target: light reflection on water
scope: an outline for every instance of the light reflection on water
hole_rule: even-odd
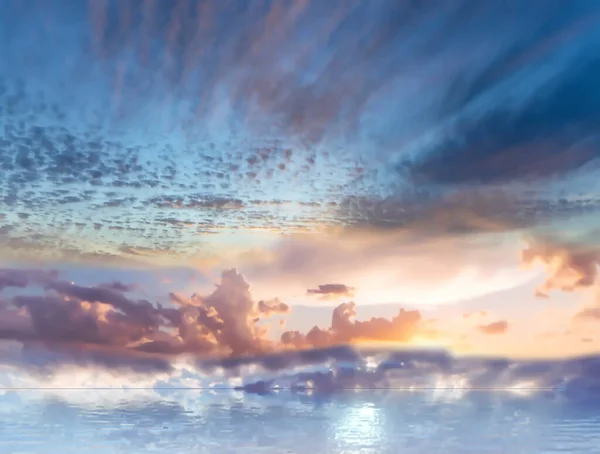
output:
[[[338,453],[342,454],[399,453],[497,454],[502,453],[600,453],[600,408],[578,408],[545,400],[510,399],[493,394],[477,393],[461,399],[433,399],[426,393],[389,392],[384,394],[371,391],[341,393],[324,398],[286,394],[271,396],[240,395],[227,392],[210,393],[194,390],[165,392],[159,398],[154,394],[133,395],[131,391],[64,390],[51,397],[31,396],[32,390],[7,393],[0,399],[0,453],[118,453],[167,452],[171,454],[186,453],[296,453],[301,454]]]

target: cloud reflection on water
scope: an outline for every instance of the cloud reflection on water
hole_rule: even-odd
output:
[[[446,400],[434,399],[426,392],[347,392],[328,396],[279,394],[268,398],[224,391],[210,393],[196,390],[164,392],[162,397],[145,400],[130,399],[128,390],[95,391],[95,405],[76,405],[76,394],[90,393],[84,390],[63,390],[51,398],[47,396],[33,399],[23,391],[4,396],[2,401],[11,400],[21,411],[10,405],[1,407],[5,422],[0,428],[0,445],[3,452],[27,451],[42,454],[59,452],[125,452],[222,453],[250,452],[271,453],[413,453],[434,452],[460,454],[473,453],[576,453],[593,452],[594,447],[600,445],[600,417],[590,409],[538,399],[513,397],[487,392],[473,393],[460,399]],[[111,401],[117,405],[103,406],[102,401]]]

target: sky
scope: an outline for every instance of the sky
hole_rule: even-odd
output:
[[[378,2],[354,0],[325,2],[304,0],[268,1],[6,0],[0,6],[0,362],[12,372],[4,377],[10,387],[52,376],[53,383],[123,383],[133,372],[153,384],[218,365],[223,373],[250,364],[264,368],[304,364],[296,352],[314,351],[312,358],[331,358],[328,348],[351,345],[385,348],[440,348],[456,356],[489,355],[521,360],[571,358],[598,353],[600,232],[600,91],[599,87],[600,3],[589,0]]]

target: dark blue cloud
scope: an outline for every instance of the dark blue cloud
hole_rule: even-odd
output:
[[[582,404],[600,401],[600,358],[596,356],[583,356],[574,358],[546,360],[517,360],[506,358],[454,356],[443,350],[411,349],[401,350],[352,347],[338,347],[294,352],[250,358],[230,359],[219,362],[220,366],[243,378],[246,383],[237,389],[253,394],[263,395],[289,391],[303,393],[309,391],[316,396],[330,395],[342,391],[361,389],[388,391],[399,390],[455,390],[470,394],[488,391],[565,400]],[[239,368],[243,366],[259,366],[258,372],[248,375]],[[208,371],[214,369],[215,363],[201,363],[200,368]]]
[[[441,184],[470,184],[503,183],[519,179],[558,176],[579,169],[600,157],[600,142],[597,136],[597,129],[600,124],[600,91],[596,85],[600,72],[600,60],[593,57],[567,70],[528,100],[525,105],[492,107],[491,111],[475,119],[467,119],[453,128],[447,138],[430,154],[410,167],[410,171],[418,181]]]
[[[517,180],[563,176],[588,164],[600,157],[600,143],[596,132],[600,121],[600,92],[596,83],[600,74],[600,62],[595,52],[600,36],[594,32],[600,20],[598,5],[577,3],[572,7],[553,7],[550,1],[547,5],[552,12],[534,33],[493,56],[485,66],[471,70],[467,68],[453,78],[441,107],[456,117],[434,146],[415,161],[402,166],[417,182],[439,184],[476,184],[505,183]]]

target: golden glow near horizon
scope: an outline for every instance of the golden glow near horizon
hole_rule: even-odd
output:
[[[163,298],[172,291],[184,298],[195,293],[208,296],[220,281],[219,267],[229,263],[245,263],[243,273],[249,285],[249,297],[256,301],[278,299],[290,306],[290,312],[279,316],[278,320],[261,322],[272,342],[277,343],[280,335],[287,330],[307,333],[314,326],[327,331],[332,343],[338,342],[331,319],[332,310],[340,304],[355,303],[357,314],[349,317],[349,323],[356,324],[351,343],[436,348],[442,348],[459,355],[506,355],[516,357],[558,357],[589,353],[598,348],[598,341],[583,323],[571,321],[575,313],[595,302],[591,292],[554,294],[550,300],[535,298],[535,292],[545,275],[541,265],[525,268],[518,261],[518,247],[522,247],[522,241],[473,242],[469,239],[451,238],[421,244],[398,243],[399,235],[391,234],[373,239],[369,234],[346,236],[339,232],[334,236],[305,235],[271,241],[269,249],[227,250],[203,268],[185,267],[169,271],[171,278],[150,278],[161,274],[159,266],[137,270],[153,280],[154,294],[149,296]],[[401,307],[419,311],[424,324],[406,339],[402,322],[376,339],[360,334],[374,332],[365,323],[387,323],[396,317]],[[99,322],[109,325],[107,315],[112,306],[103,302],[83,302],[81,310],[97,313]],[[569,261],[564,251],[546,262],[546,271],[554,275]],[[335,284],[341,288],[330,293],[317,289],[322,284]],[[560,277],[566,282],[583,274],[564,272]],[[139,345],[152,340],[146,337]],[[167,333],[177,329],[165,328]],[[144,291],[144,282],[138,288]],[[460,256],[467,249],[468,255]],[[212,342],[218,341],[211,335]]]

